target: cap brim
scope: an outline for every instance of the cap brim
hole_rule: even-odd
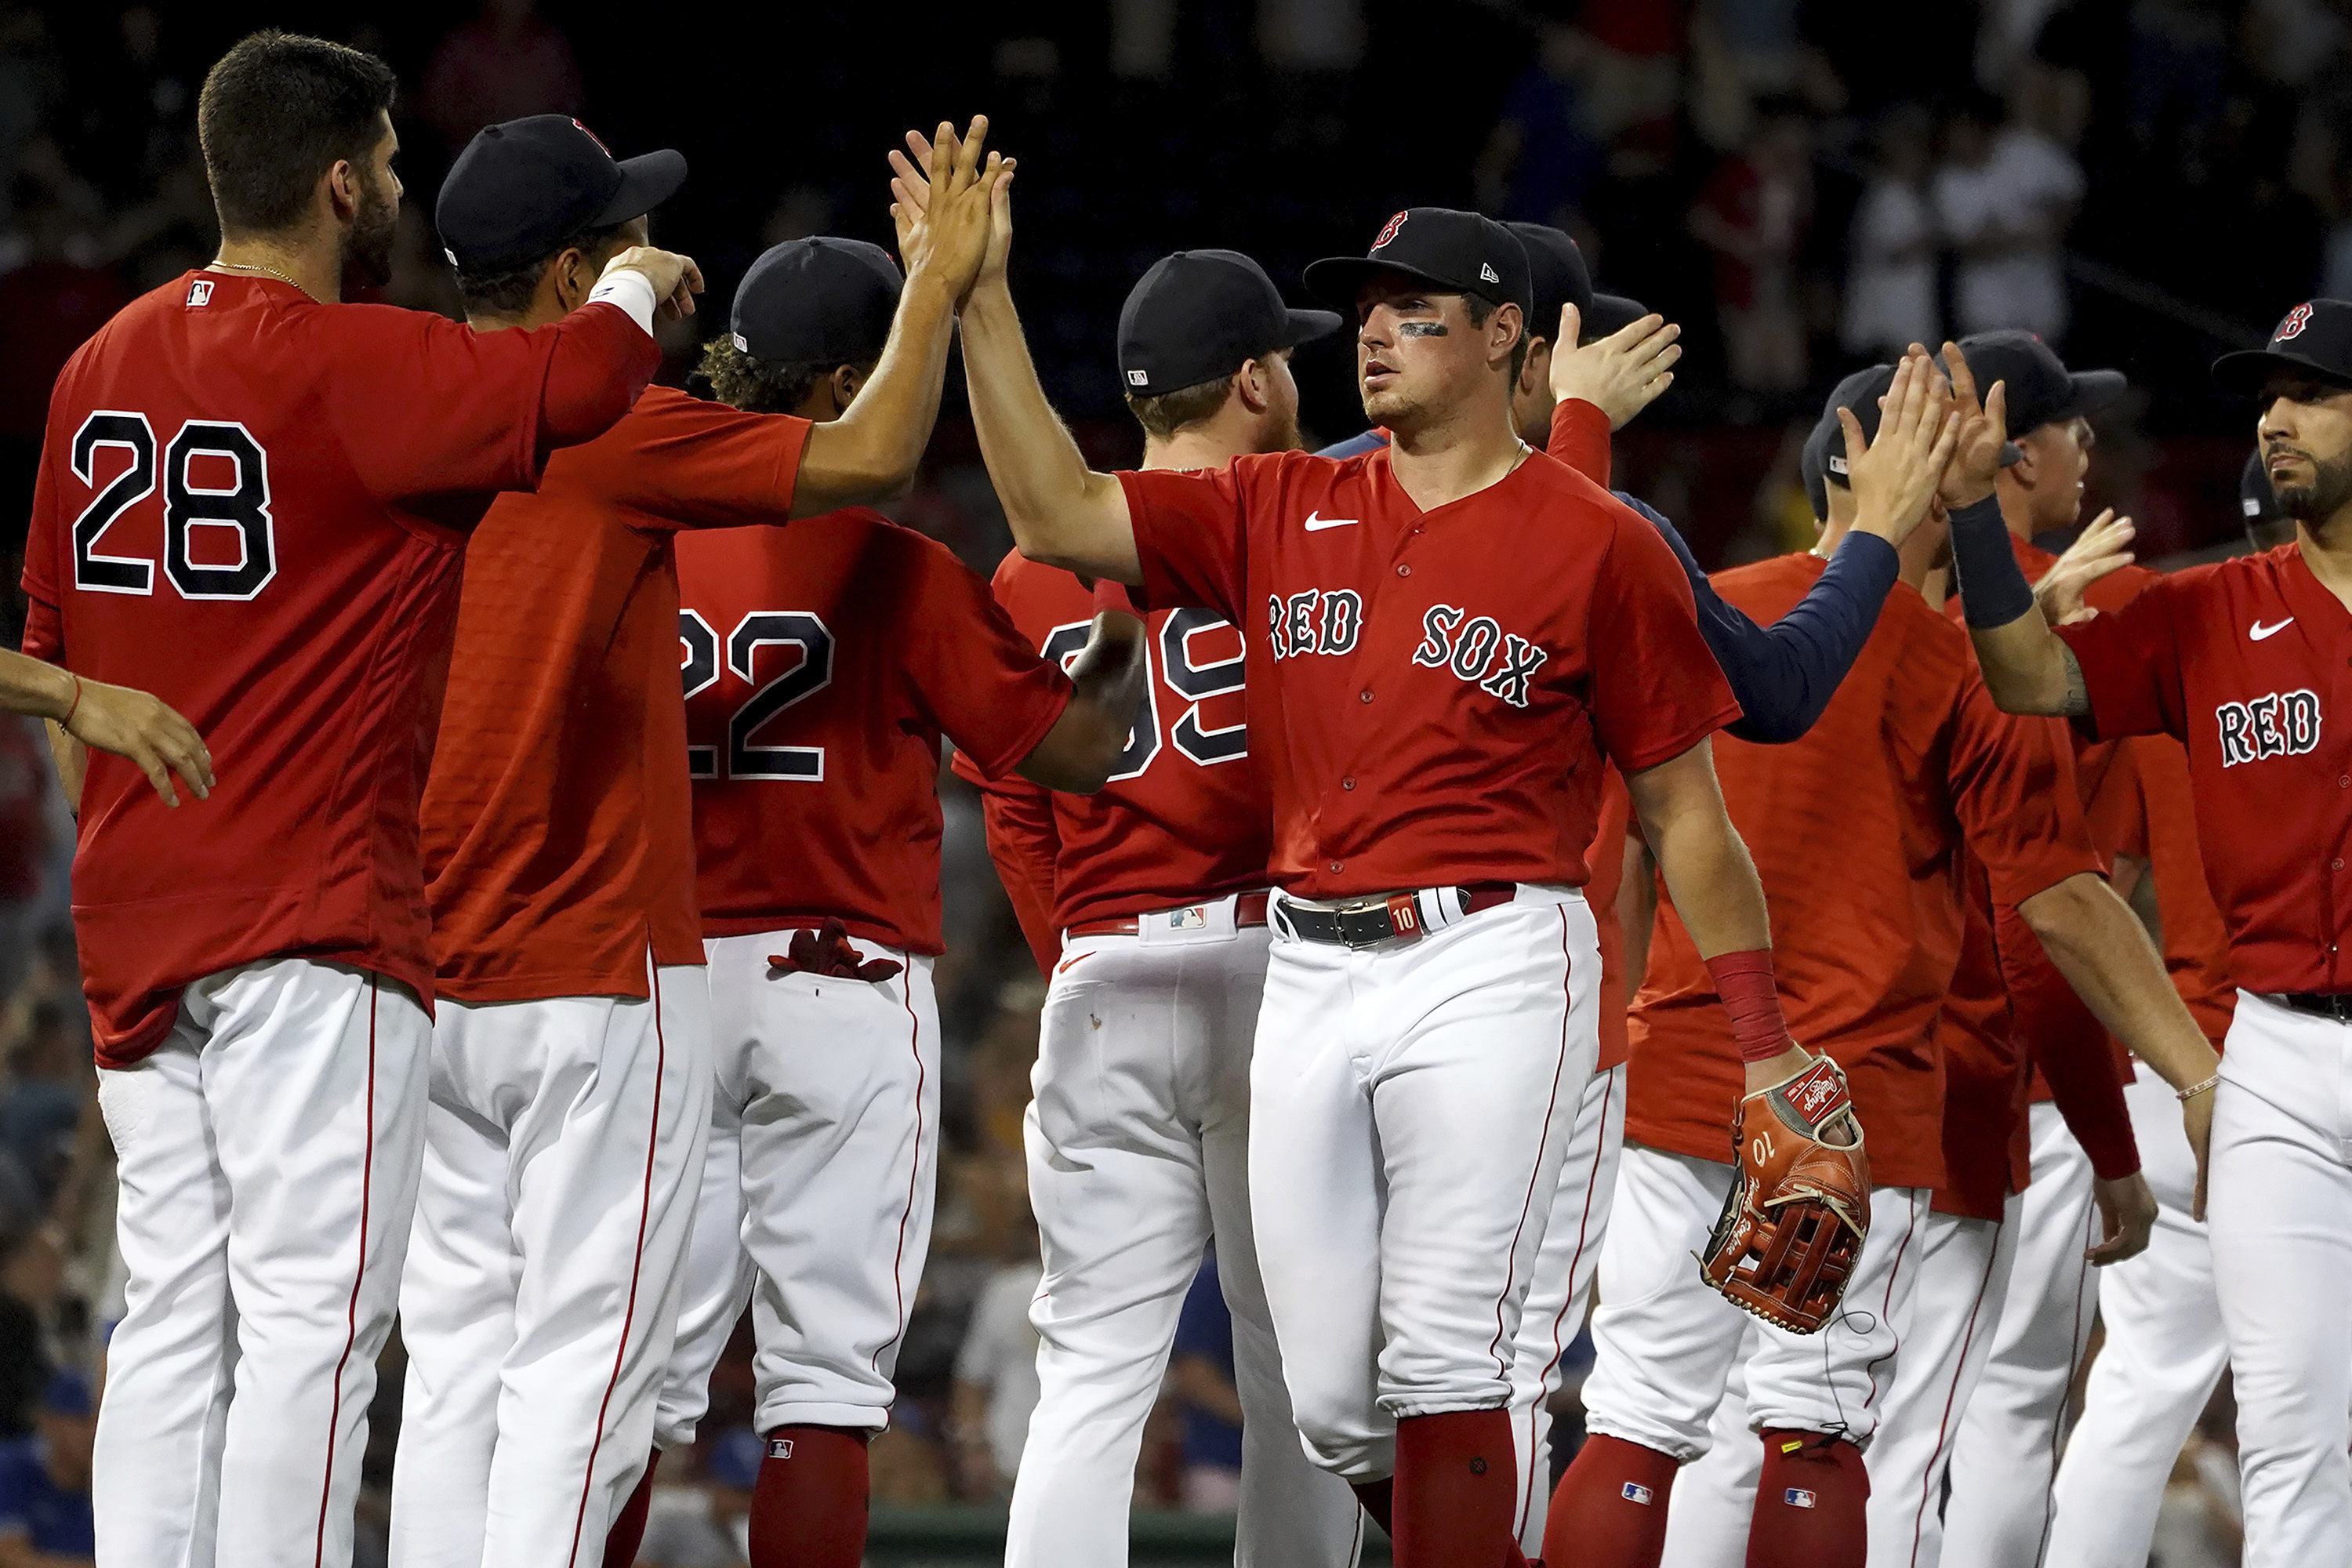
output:
[[[2301,355],[2267,350],[2242,351],[2221,356],[2211,366],[2212,380],[2225,390],[2250,397],[2257,395],[2270,376],[2279,374],[2309,376],[2337,384],[2352,385],[2352,375]]]
[[[1588,337],[1603,337],[1621,331],[1651,313],[1647,307],[1631,298],[1605,293],[1595,293],[1591,310],[1581,327],[1581,332]]]
[[[593,222],[600,227],[621,224],[647,214],[675,195],[687,178],[688,165],[683,154],[674,150],[662,150],[619,162],[623,177],[619,188]]]
[[[2104,369],[2070,373],[2069,379],[2072,390],[2066,413],[2070,416],[2086,416],[2099,412],[2117,402],[2128,388],[2127,379],[2122,372]]]
[[[1447,293],[1471,293],[1460,283],[1444,279],[1412,268],[1367,258],[1346,257],[1323,258],[1307,266],[1301,278],[1308,292],[1352,317],[1362,283],[1382,273],[1413,279]]]
[[[1281,340],[1272,346],[1278,348],[1292,348],[1329,335],[1343,327],[1345,318],[1330,310],[1289,309],[1286,310],[1286,325]]]

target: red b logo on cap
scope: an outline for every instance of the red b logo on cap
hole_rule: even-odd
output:
[[[571,122],[586,136],[609,158],[611,155],[609,150],[596,134],[576,118],[572,118]]]
[[[1370,248],[1376,251],[1392,241],[1399,230],[1409,216],[1408,211],[1400,211],[1388,220]]]
[[[2313,315],[2311,304],[2305,303],[2297,306],[2283,320],[2273,335],[2273,342],[2283,342],[2294,338],[2303,331]]]

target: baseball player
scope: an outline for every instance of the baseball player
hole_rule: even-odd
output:
[[[2227,928],[2238,1002],[2214,1080],[2174,1086],[2184,1097],[2192,1149],[2211,1124],[2210,1248],[2237,1396],[2248,1564],[2345,1563],[2352,1536],[2352,1474],[2347,1463],[2352,1368],[2342,1215],[2352,1208],[2339,1089],[2348,1045],[2339,949],[2346,923],[2336,904],[2352,753],[2326,714],[2337,687],[2352,531],[2352,303],[2315,300],[2287,313],[2263,351],[2222,358],[2216,378],[2257,398],[2264,463],[2279,504],[2298,524],[2294,544],[2158,578],[2120,610],[2053,632],[2016,590],[2023,579],[1992,514],[1955,528],[1954,547],[1968,616],[1991,691],[2011,711],[2065,713],[2098,737],[2165,732],[2185,745],[2207,879]]]
[[[1955,1568],[1990,1568],[2034,1558],[2046,1536],[2065,1398],[2092,1332],[2096,1289],[2092,1259],[2104,1214],[2112,1229],[2117,1204],[2127,1204],[2136,1224],[2156,1216],[2131,1140],[2113,1134],[2087,1149],[2052,1099],[2044,1072],[2036,1072],[2031,1113],[2031,1180],[2021,1200],[2014,1260],[1992,1333],[1990,1359],[1958,1421],[1950,1453],[1949,1554]],[[2001,383],[2020,460],[2000,470],[1995,495],[2029,581],[2047,574],[2058,558],[2031,544],[2032,536],[2074,526],[2093,444],[2088,416],[2121,395],[2126,381],[2114,371],[2070,372],[2048,346],[2026,331],[2000,331],[1969,337],[1958,345],[1979,386]],[[2099,1038],[2099,1023],[2065,985],[2012,908],[1998,907],[1993,922],[2017,1029],[2029,1058],[2042,1068],[2065,1061],[2075,1040]],[[2087,811],[2117,761],[2113,745],[2077,744],[2074,775]],[[2095,608],[2109,610],[2128,600],[2153,574],[2128,566],[2091,586],[2084,596]],[[2127,1062],[2113,1061],[2099,1124],[2119,1134]],[[2094,833],[2104,862],[2116,846]]]
[[[730,531],[679,540],[682,647],[701,917],[710,972],[718,1088],[679,1344],[662,1394],[658,1443],[691,1441],[715,1364],[749,1298],[755,1329],[756,1426],[767,1444],[749,1524],[753,1568],[856,1568],[865,1552],[867,1441],[887,1424],[894,1364],[928,1252],[938,1158],[940,1027],[930,974],[940,943],[939,770],[941,734],[988,779],[1014,772],[1051,790],[1099,789],[1125,750],[1147,676],[1139,622],[1116,609],[1093,617],[1067,677],[1013,626],[981,580],[940,542],[856,509],[808,528]],[[723,399],[741,408],[788,413],[816,436],[863,416],[891,367],[876,365],[892,314],[929,282],[919,264],[905,289],[887,254],[860,242],[819,237],[775,247],[752,266],[733,302],[732,335],[710,346],[704,372]],[[919,256],[919,226],[901,239]]]
[[[397,211],[391,69],[367,54],[314,39],[262,32],[235,46],[206,76],[197,120],[224,238],[218,259],[138,300],[74,355],[54,388],[26,554],[27,652],[100,680],[137,683],[187,717],[223,763],[207,800],[174,816],[137,765],[100,755],[78,782],[77,933],[121,1186],[118,1234],[129,1277],[127,1313],[112,1338],[93,1484],[100,1563],[347,1563],[375,1360],[389,1330],[417,1179],[434,968],[419,860],[416,811],[457,605],[461,549],[493,491],[530,488],[548,452],[593,437],[621,417],[656,366],[655,309],[699,285],[689,261],[641,247],[624,252],[541,330],[488,341],[428,314],[337,302],[344,271],[382,276]]]
[[[1845,1060],[1871,1145],[1872,1226],[1851,1268],[1845,1312],[1813,1337],[1764,1321],[1742,1355],[1743,1322],[1689,1268],[1733,1182],[1720,1157],[1727,1060],[1711,1009],[1716,996],[1671,904],[1662,909],[1633,1020],[1635,1044],[1617,1220],[1603,1248],[1594,1332],[1599,1359],[1585,1389],[1590,1438],[1556,1494],[1546,1556],[1555,1562],[1655,1563],[1664,1544],[1664,1501],[1677,1466],[1708,1450],[1709,1425],[1735,1362],[1745,1362],[1748,1426],[1764,1437],[1745,1560],[1758,1564],[1864,1562],[1865,1480],[1861,1458],[1877,1423],[1876,1394],[1908,1344],[1913,1279],[1902,1266],[1943,1175],[1937,1017],[1960,951],[1964,918],[1955,856],[1964,843],[2105,1005],[2163,1052],[2189,1026],[2130,990],[2160,973],[2137,923],[2102,882],[2075,807],[2037,786],[2069,763],[2062,738],[1999,716],[1974,680],[1958,633],[1916,592],[1892,597],[1861,658],[1811,734],[1790,747],[1718,746],[1727,804],[1751,840],[1781,924],[1801,1029]],[[1822,567],[1809,554],[1719,574],[1717,588],[1755,616],[1792,605]],[[1875,424],[1879,398],[1897,373],[1882,366],[1842,383],[1823,422]],[[1832,921],[1801,918],[1829,877],[1840,909],[1873,885],[1904,890],[1885,912]],[[1825,486],[1824,545],[1834,546],[1859,497],[1843,483]],[[1905,578],[1916,589],[1942,542],[1932,526],[1906,541]],[[1833,479],[1828,436],[1816,430],[1814,471]],[[1855,765],[1884,754],[1883,772]]]
[[[1507,231],[1474,215],[1413,207],[1391,218],[1366,256],[1316,264],[1308,286],[1358,309],[1360,379],[1368,415],[1395,436],[1391,451],[1340,462],[1296,454],[1249,456],[1210,474],[1091,474],[1037,387],[1008,292],[977,288],[962,316],[975,419],[1018,545],[1030,558],[1145,587],[1154,603],[1207,604],[1244,627],[1253,718],[1274,806],[1272,949],[1252,1068],[1251,1208],[1297,1423],[1316,1462],[1353,1481],[1407,1563],[1514,1562],[1508,1349],[1578,1096],[1595,1059],[1596,933],[1580,893],[1603,757],[1613,758],[1742,1006],[1759,1089],[1816,1066],[1780,1025],[1759,899],[1696,742],[1735,714],[1657,534],[1585,480],[1515,438],[1508,396],[1530,299],[1524,250]],[[1906,405],[1928,433],[1904,455],[1916,468],[1936,438],[1917,395]]]
[[[1156,666],[1136,738],[1105,791],[1084,800],[1006,779],[983,795],[992,854],[1050,984],[1026,1127],[1030,1196],[1037,1215],[1046,1272],[1034,1308],[1041,1389],[1013,1490],[1006,1561],[1016,1568],[1101,1568],[1127,1562],[1131,1486],[1147,1417],[1159,1395],[1185,1295],[1213,1235],[1234,1326],[1234,1374],[1244,1417],[1236,1562],[1340,1568],[1356,1562],[1362,1514],[1346,1483],[1311,1465],[1296,1436],[1250,1223],[1247,1187],[1249,1054],[1267,965],[1268,802],[1264,776],[1248,752],[1242,634],[1213,610],[1156,607],[1145,621]],[[1118,359],[1129,405],[1145,431],[1144,470],[1220,469],[1244,454],[1294,450],[1299,441],[1289,351],[1340,327],[1334,312],[1290,310],[1258,264],[1234,252],[1202,249],[1163,258],[1136,284],[1121,312]],[[1014,552],[998,567],[994,591],[1031,646],[1059,658],[1081,634],[1096,599],[1071,573],[1029,562]]]
[[[2125,1093],[2158,1208],[2151,1242],[2144,1255],[2099,1273],[2095,1296],[2105,1339],[2085,1384],[2084,1404],[2056,1474],[2045,1563],[2132,1568],[2146,1561],[2168,1477],[2228,1361],[2205,1228],[2193,1214],[2196,1167],[2168,1087],[2142,1062]],[[2168,737],[2143,736],[2121,742],[2129,759],[2090,805],[2095,830],[2116,847],[2117,876],[2138,879],[2130,898],[2164,947],[2175,984],[2218,1049],[2234,1011],[2225,928],[2212,900],[2194,828],[2194,802],[2186,753]]]
[[[686,726],[674,661],[679,615],[673,540],[681,530],[810,516],[897,490],[911,479],[939,400],[953,303],[978,262],[988,223],[976,132],[916,251],[918,275],[866,416],[821,438],[804,420],[740,414],[666,389],[651,391],[607,436],[551,461],[536,494],[502,499],[482,524],[467,563],[452,671],[423,818],[443,1008],[435,1026],[424,1175],[400,1303],[409,1369],[394,1497],[392,1559],[402,1565],[565,1564],[601,1561],[607,1529],[646,1469],[709,1123],[709,1016],[693,895]],[[488,342],[562,318],[609,254],[643,241],[648,212],[684,181],[684,159],[669,151],[618,162],[575,120],[550,114],[485,129],[450,169],[436,214],[477,336]]]

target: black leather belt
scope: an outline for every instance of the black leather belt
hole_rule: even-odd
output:
[[[1276,925],[1299,940],[1358,949],[1393,940],[1417,941],[1425,933],[1415,891],[1407,891],[1366,899],[1337,909],[1324,909],[1286,900],[1276,902]],[[1441,890],[1457,897],[1464,917],[1514,901],[1517,884],[1489,881]]]
[[[2352,1023],[2352,994],[2306,993],[2273,994],[2270,999],[2289,1009],[2342,1023]]]

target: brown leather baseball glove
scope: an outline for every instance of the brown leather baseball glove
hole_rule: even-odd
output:
[[[1823,1055],[1787,1080],[1743,1099],[1735,1127],[1737,1178],[1700,1262],[1706,1281],[1741,1309],[1794,1333],[1816,1333],[1835,1316],[1868,1231],[1871,1180],[1867,1157],[1844,1075],[1834,1061]]]
[[[793,931],[785,954],[771,954],[769,963],[781,970],[800,972],[820,976],[875,982],[885,981],[899,974],[904,966],[898,962],[882,959],[866,960],[852,942],[842,921],[829,918],[817,929],[802,928]]]

